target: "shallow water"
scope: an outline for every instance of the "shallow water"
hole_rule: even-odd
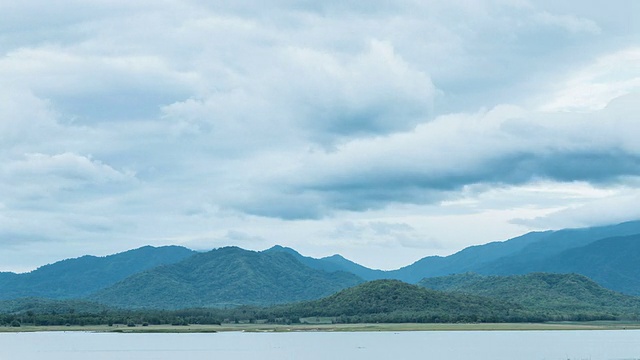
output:
[[[0,333],[0,359],[97,359],[214,359],[312,359],[403,359],[418,358],[422,359],[481,360],[621,360],[640,359],[640,330],[607,330],[603,331],[483,331],[375,332],[336,333],[331,332],[277,333],[241,333],[235,332],[200,334],[133,334],[65,332],[13,333]]]

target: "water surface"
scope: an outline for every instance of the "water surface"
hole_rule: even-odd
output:
[[[0,333],[0,359],[45,359],[49,360],[102,359],[147,359],[151,360],[178,359],[299,359],[311,360],[330,359],[370,360],[381,359],[494,360],[621,360],[640,359],[640,330],[607,330],[603,331],[475,331],[375,332],[340,333],[336,332],[266,333],[239,333],[235,332],[198,334],[135,334],[68,332]]]

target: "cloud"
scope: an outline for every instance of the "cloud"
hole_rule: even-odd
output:
[[[580,227],[613,224],[640,219],[640,211],[637,206],[640,197],[640,193],[636,188],[624,187],[615,190],[613,195],[601,198],[597,198],[577,204],[566,206],[558,210],[545,215],[532,218],[519,218],[512,220],[512,223],[540,229],[559,229],[569,227]],[[633,182],[637,184],[640,178],[635,178]]]
[[[253,249],[257,247],[262,247],[266,242],[265,238],[256,235],[252,235],[243,231],[235,230],[229,230],[221,234],[218,232],[210,232],[199,234],[192,234],[185,236],[184,235],[177,238],[172,238],[164,239],[174,242],[179,239],[181,245],[198,251],[208,251],[215,248],[227,246],[236,246]]]
[[[310,49],[290,49],[288,56],[295,60],[298,69],[296,79],[299,83],[291,91],[289,98],[296,99],[303,111],[295,116],[302,119],[307,123],[306,128],[337,135],[382,134],[409,129],[428,118],[435,91],[429,76],[414,69],[395,53],[393,47],[388,43],[375,40],[370,43],[366,52],[342,61]],[[312,90],[309,92],[300,92],[303,87]]]
[[[7,176],[20,178],[22,180],[29,178],[36,177],[45,178],[49,177],[81,182],[99,183],[103,183],[111,181],[122,181],[131,178],[131,175],[122,173],[116,170],[111,167],[89,157],[79,155],[71,153],[64,153],[55,155],[39,154],[26,154],[23,160],[16,161],[5,165],[3,169]]]
[[[120,192],[135,183],[134,174],[116,170],[110,166],[88,157],[70,153],[51,155],[35,153],[37,154],[26,154],[22,159],[10,161],[0,167],[0,171],[5,180],[0,186],[0,191],[13,206],[23,206],[28,203],[34,207],[40,207],[51,206],[55,208],[59,207],[59,203],[66,203],[89,197],[101,197]]]
[[[331,54],[311,48],[288,46],[275,49],[275,65],[268,68],[250,68],[234,81],[238,86],[234,90],[217,92],[203,99],[192,99],[165,106],[163,110],[165,119],[181,123],[180,127],[188,131],[203,131],[241,137],[247,126],[253,127],[251,138],[264,134],[282,137],[303,135],[312,141],[330,145],[335,142],[353,137],[381,135],[409,129],[429,118],[436,90],[428,75],[413,68],[400,57],[388,42],[371,40],[363,52],[355,54]]]
[[[640,149],[631,135],[640,130],[636,119],[638,95],[633,94],[617,100],[603,110],[589,114],[546,113],[530,112],[514,106],[500,106],[487,112],[443,116],[429,123],[419,125],[415,130],[396,134],[382,138],[353,140],[334,151],[309,153],[299,166],[279,174],[265,174],[266,181],[264,187],[258,187],[244,197],[252,199],[251,207],[239,202],[238,208],[250,213],[288,218],[324,216],[336,210],[360,211],[385,207],[394,203],[428,204],[454,197],[457,192],[470,185],[520,185],[541,180],[548,180],[562,183],[580,181],[598,184],[612,184],[625,181],[626,177],[640,175]],[[301,211],[290,207],[281,213],[278,204],[295,204]],[[261,207],[268,208],[270,212],[258,211]]]
[[[565,80],[554,86],[555,90],[549,98],[548,102],[542,106],[542,110],[553,111],[591,111],[601,109],[614,99],[630,93],[637,93],[640,89],[640,47],[633,47],[600,57],[591,64],[571,72]]]
[[[436,249],[441,247],[441,244],[436,240],[432,238],[426,238],[410,225],[405,223],[398,223],[383,221],[364,221],[356,222],[348,221],[341,223],[335,227],[333,231],[329,232],[328,237],[338,241],[348,242],[352,245],[359,244],[362,246],[372,246],[393,248],[399,246],[404,248],[423,249]]]
[[[577,33],[584,32],[599,35],[603,30],[592,20],[578,17],[571,15],[559,15],[546,12],[540,12],[533,16],[534,21],[541,23],[539,24],[556,26],[560,27],[572,33]]]
[[[133,173],[119,170],[90,157],[71,153],[53,154],[25,154],[21,159],[13,159],[0,166],[0,172],[3,180],[0,184],[0,195],[5,206],[0,209],[0,224],[5,232],[5,241],[14,238],[38,240],[43,239],[57,239],[63,237],[71,241],[89,234],[103,236],[118,227],[126,227],[127,221],[117,224],[118,211],[112,208],[130,191],[138,185]]]
[[[442,253],[464,244],[510,234],[519,229],[507,219],[541,217],[564,208],[551,194],[525,190],[544,184],[549,187],[603,189],[605,199],[620,189],[634,189],[629,180],[638,174],[636,54],[638,34],[631,2],[613,0],[612,5],[523,0],[439,1],[310,1],[242,2],[70,1],[63,4],[31,0],[0,3],[0,83],[0,224],[7,236],[28,244],[29,238],[42,240],[37,250],[0,251],[0,264],[41,264],[38,259],[90,253],[104,254],[146,244],[195,241],[216,245],[281,243],[314,250],[318,254],[350,251],[375,258],[382,247],[395,266],[419,255],[411,246]],[[340,223],[353,223],[362,240],[351,247],[347,236],[332,242],[326,235]],[[474,228],[495,224],[482,239],[475,230],[449,230],[461,221]],[[568,206],[575,209],[592,199],[579,190]]]
[[[157,115],[161,104],[187,96],[187,90],[194,81],[189,74],[182,74],[170,68],[162,58],[146,55],[96,55],[78,47],[45,46],[37,48],[22,48],[9,52],[0,62],[0,75],[7,83],[20,88],[27,88],[38,96],[49,100],[59,112],[65,113],[65,116],[80,122],[121,119],[133,120]]]
[[[56,113],[52,111],[48,102],[37,97],[27,90],[16,88],[5,88],[0,90],[0,147],[6,151],[10,150],[25,143],[46,141],[46,134],[53,137],[61,131],[56,121]]]

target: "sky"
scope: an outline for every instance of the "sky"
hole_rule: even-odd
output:
[[[182,245],[199,251],[231,245],[259,251],[280,243],[314,258],[337,253],[371,268],[394,269],[431,255],[449,255],[471,245],[503,240],[531,231],[600,225],[640,219],[640,4],[633,0],[587,1],[466,0],[274,1],[117,0],[21,1],[0,0],[0,271],[24,272],[62,259],[89,254],[101,256],[143,246]]]

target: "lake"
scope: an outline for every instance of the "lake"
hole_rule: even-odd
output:
[[[311,359],[339,359],[362,360],[385,359],[488,360],[622,360],[640,359],[640,330],[607,330],[603,331],[462,331],[388,332],[304,332],[282,333],[248,333],[232,332],[200,334],[135,334],[68,332],[0,333],[0,359],[45,359],[49,360],[100,359],[147,359],[151,360],[176,359]]]

